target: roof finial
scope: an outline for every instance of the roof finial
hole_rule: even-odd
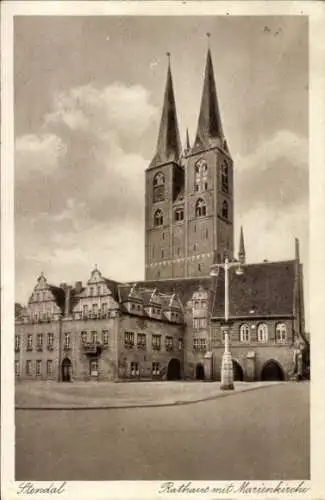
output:
[[[170,64],[171,53],[169,52],[166,53],[168,60],[168,64]]]
[[[207,32],[206,34],[208,41],[208,47],[210,50],[210,41],[211,33]]]

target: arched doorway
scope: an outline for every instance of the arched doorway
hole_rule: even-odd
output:
[[[233,360],[233,377],[234,381],[242,381],[244,380],[244,376],[242,367],[241,366],[237,361]]]
[[[199,362],[196,366],[196,379],[199,380],[204,380],[205,378],[204,372],[204,368],[202,364],[200,363]]]
[[[70,382],[72,377],[72,364],[70,359],[69,358],[65,358],[62,362],[62,381],[65,382]]]
[[[261,380],[264,381],[283,381],[284,379],[284,374],[281,365],[277,362],[273,360],[269,360],[271,361],[266,362],[263,367],[261,373]]]
[[[171,359],[168,365],[167,374],[167,380],[179,380],[180,378],[180,361],[174,358],[172,359]]]

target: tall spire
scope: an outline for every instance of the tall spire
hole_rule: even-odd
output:
[[[210,46],[208,46],[203,89],[196,137],[194,145],[196,147],[202,146],[211,147],[217,145],[221,145],[223,148],[224,137],[220,115],[215,82]],[[207,34],[209,39],[210,34]]]
[[[244,241],[243,228],[241,225],[240,231],[240,235],[239,250],[238,256],[240,264],[245,264],[246,258],[245,248]]]
[[[189,132],[187,127],[186,132],[186,142],[185,146],[186,150],[190,150],[191,146],[190,145]]]
[[[181,152],[181,146],[178,125],[175,100],[173,86],[170,63],[170,53],[167,53],[168,59],[168,67],[166,84],[164,96],[164,101],[158,137],[156,152],[150,166],[154,166],[172,161],[178,162]]]

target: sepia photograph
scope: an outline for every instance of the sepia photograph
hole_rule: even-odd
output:
[[[309,28],[307,16],[147,15],[21,16],[13,20],[15,307],[14,320],[15,438],[15,478],[25,494],[35,481],[256,481],[301,482],[310,480],[310,413],[309,166]]]

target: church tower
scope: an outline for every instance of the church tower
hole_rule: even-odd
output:
[[[171,70],[169,59],[163,107],[155,155],[146,171],[145,199],[145,280],[208,276],[211,265],[215,259],[233,258],[233,164],[223,132],[217,95],[210,47],[208,47],[202,96],[196,135],[192,146],[187,131],[184,148],[181,147]]]
[[[234,251],[233,238],[233,162],[229,152],[223,131],[216,89],[211,53],[210,48],[208,48],[200,110],[199,114],[196,137],[193,145],[186,155],[185,160],[185,218],[186,224],[185,247],[185,277],[208,276],[215,255],[219,261],[228,256],[231,260]]]
[[[174,262],[174,229],[175,211],[174,204],[179,210],[177,217],[183,221],[184,217],[184,201],[178,202],[183,199],[184,170],[181,164],[181,147],[171,70],[169,58],[163,108],[161,118],[155,155],[146,171],[145,194],[145,275],[146,280],[162,279],[174,277],[175,275],[184,276],[184,271],[175,269]],[[176,236],[179,240],[179,245],[176,245],[180,256],[184,257],[184,230]]]

